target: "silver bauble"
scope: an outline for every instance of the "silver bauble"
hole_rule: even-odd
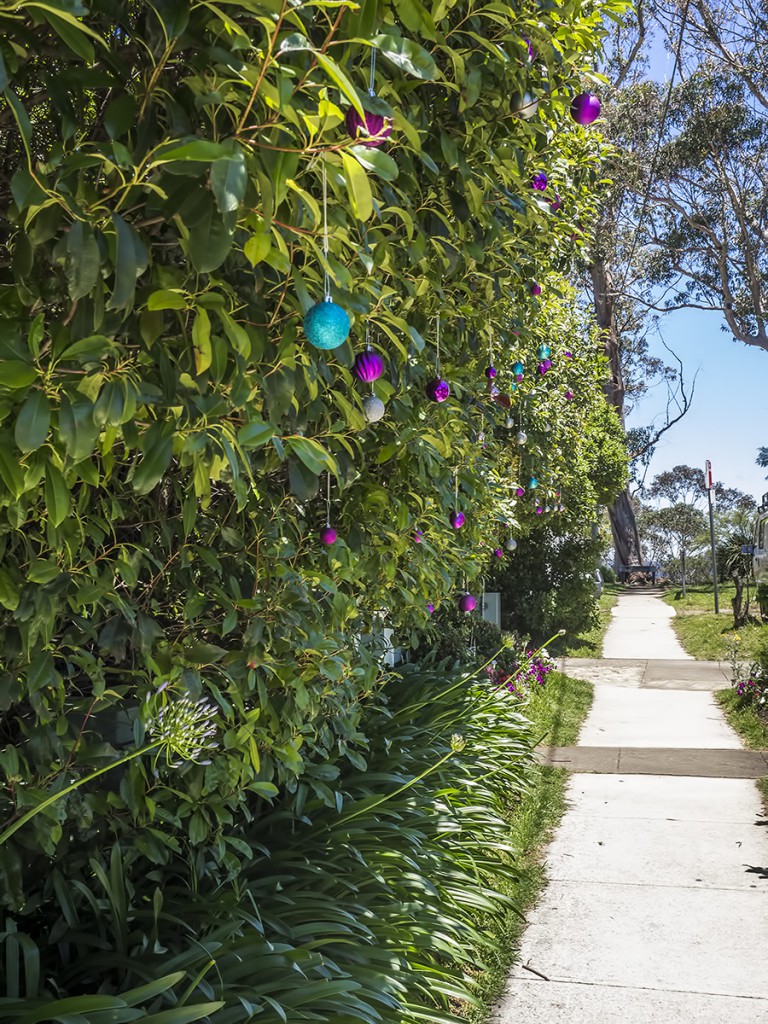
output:
[[[524,119],[531,119],[536,115],[538,108],[538,99],[534,98],[528,91],[521,95],[518,93],[513,96],[511,106],[511,113]]]
[[[506,417],[506,422],[505,424],[506,428],[511,430],[512,429],[514,424],[513,420],[511,416]]]
[[[523,445],[527,443],[527,434],[521,430],[516,436],[516,440],[519,445]]]
[[[374,395],[369,395],[363,399],[363,413],[368,423],[375,423],[381,420],[385,414],[385,406],[382,400]]]
[[[506,546],[507,550],[511,551],[515,550],[517,546],[517,542],[514,538],[510,537],[506,542]]]

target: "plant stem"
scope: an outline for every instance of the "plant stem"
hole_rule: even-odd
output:
[[[63,789],[51,795],[29,810],[16,821],[6,827],[0,835],[0,847],[4,844],[15,832],[39,813],[55,803],[61,798],[83,785],[116,767],[129,761],[161,745],[161,741],[157,741],[134,750],[120,758],[94,771],[90,774],[72,783]]]

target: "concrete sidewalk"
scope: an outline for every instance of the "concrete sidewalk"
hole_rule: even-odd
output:
[[[501,1024],[759,1024],[768,1022],[768,822],[755,783],[743,775],[759,774],[763,753],[744,751],[708,691],[727,685],[722,668],[671,656],[676,643],[666,607],[656,596],[632,594],[620,598],[611,628],[613,662],[592,665],[593,676],[599,674],[594,704],[582,731],[579,747],[540,753],[564,764],[570,757],[569,808],[547,855],[549,884],[538,907],[531,913],[517,964],[493,1019]],[[718,772],[736,777],[706,777]]]

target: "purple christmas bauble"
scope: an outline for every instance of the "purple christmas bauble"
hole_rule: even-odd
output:
[[[381,356],[376,352],[369,350],[357,354],[352,369],[353,374],[361,381],[368,383],[375,381],[381,376],[384,370],[384,362]]]
[[[433,603],[429,602],[426,607],[429,614],[431,615],[434,613],[435,607]]]
[[[593,123],[601,113],[601,106],[600,101],[596,95],[588,92],[578,94],[573,100],[570,109],[572,118],[579,124],[583,126],[587,126]]]
[[[337,531],[328,525],[327,525],[321,529],[319,536],[321,543],[327,546],[333,545],[337,539]]]
[[[461,596],[458,603],[459,610],[466,613],[475,610],[477,604],[476,600],[472,595],[467,593]]]
[[[525,490],[522,486],[518,486],[515,490],[515,494],[517,497],[521,497],[525,495]]]
[[[533,282],[530,286],[529,291],[531,295],[535,297],[540,295],[542,291],[542,287],[538,282]]]
[[[567,401],[572,401],[575,397],[573,392],[571,390],[567,390],[565,394],[565,397]]]
[[[414,530],[413,538],[414,542],[418,544],[422,543],[423,537],[423,531],[419,529]]]
[[[443,402],[450,396],[450,386],[447,381],[439,378],[435,378],[426,385],[426,395],[432,401],[439,403]]]
[[[455,529],[459,529],[465,524],[465,515],[459,511],[452,511],[449,517],[450,525]]]
[[[378,148],[388,139],[392,132],[392,119],[366,111],[364,120],[354,107],[349,107],[346,114],[345,121],[347,132],[353,140],[369,148]]]
[[[538,367],[539,373],[542,375],[546,374],[551,368],[552,364],[550,359],[545,359],[541,361]]]
[[[500,558],[502,558],[504,553],[502,549],[497,547],[494,551],[494,553],[495,557]]]
[[[486,368],[485,373],[486,377],[490,380],[494,379],[497,375],[497,369],[492,365],[490,365]]]
[[[562,206],[562,202],[561,198],[557,192],[556,192],[553,200],[550,200],[549,205],[552,212],[556,214]]]
[[[543,508],[540,506],[536,506],[535,511],[535,515],[539,515],[543,514]]]
[[[572,360],[574,357],[571,351],[566,350],[563,354],[566,359]]]
[[[539,171],[532,176],[531,183],[531,187],[537,191],[545,191],[547,187],[548,177],[544,171]]]
[[[530,39],[524,37],[524,41],[527,45],[528,57],[530,61],[533,61],[535,58],[534,50]]]

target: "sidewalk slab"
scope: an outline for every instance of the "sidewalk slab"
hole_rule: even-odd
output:
[[[649,689],[643,690],[620,687],[596,686],[594,702],[580,735],[579,742],[585,746],[668,747],[700,748],[707,747],[740,749],[741,745],[737,736],[726,723],[711,694],[705,692]]]
[[[532,913],[522,941],[519,962],[511,974],[516,979],[527,977],[523,965],[531,966],[551,980],[741,996],[768,999],[768,971],[760,969],[762,951],[768,948],[768,885],[761,891],[680,888],[663,886],[558,881],[549,885],[540,904]]]
[[[721,823],[655,819],[627,819],[606,818],[591,820],[582,815],[569,817],[559,831],[548,853],[547,872],[550,881],[587,882],[633,885],[647,885],[650,879],[660,886],[768,891],[768,867],[765,863],[764,830],[753,823]]]
[[[768,814],[764,813],[758,789],[751,783],[730,779],[676,778],[672,787],[668,778],[653,776],[590,775],[571,775],[568,790],[569,809],[563,825],[573,818],[590,821],[612,819],[630,822],[637,819],[648,819],[692,822],[731,823],[762,826],[759,831],[768,835]]]
[[[617,603],[612,610],[612,617],[604,638],[602,654],[606,658],[635,659],[670,659],[693,660],[684,650],[669,623],[675,614],[674,609],[664,603],[658,594],[634,592],[620,595]]]
[[[652,1024],[726,1024],[764,1024],[768,1017],[768,1000],[672,991],[666,992],[638,988],[545,982],[532,976],[532,980],[515,980],[508,983],[502,1006],[491,1018],[492,1024],[540,1024]]]
[[[768,775],[768,751],[749,751],[741,749],[621,747],[587,746],[554,747],[550,746],[537,749],[539,763],[565,768],[570,772],[583,773],[667,776],[687,776],[705,778],[758,779]]]

